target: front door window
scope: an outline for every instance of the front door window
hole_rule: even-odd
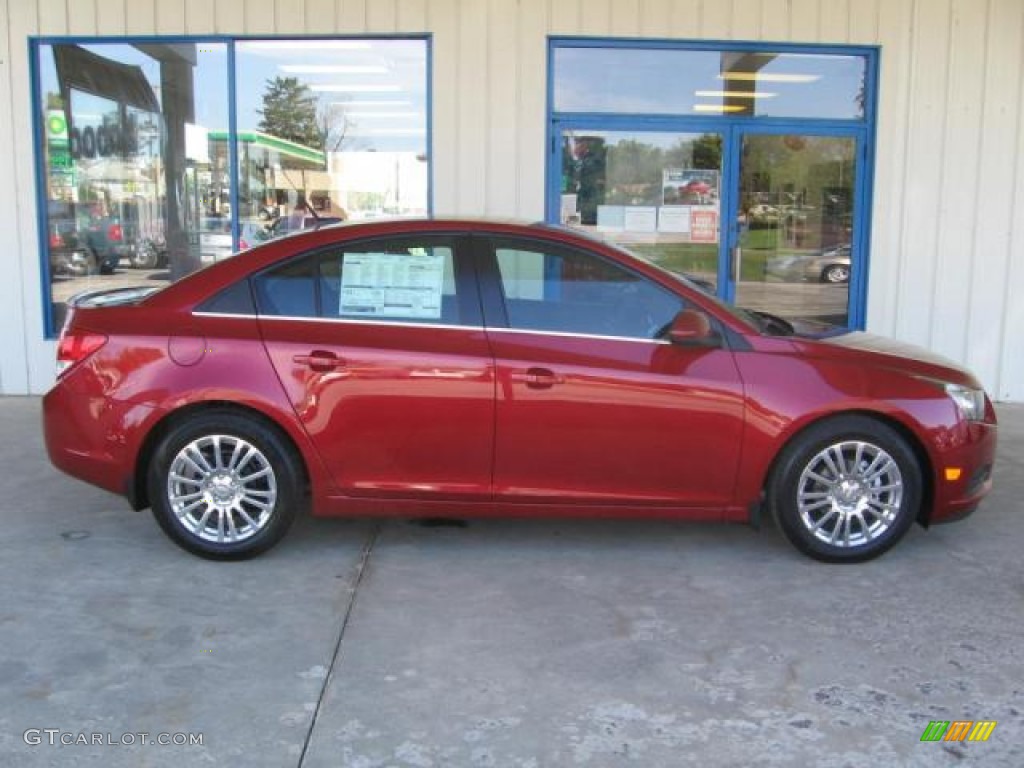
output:
[[[578,252],[547,247],[542,249],[499,245],[495,251],[509,325],[515,329],[654,340],[683,306],[677,297],[649,281],[615,265]]]

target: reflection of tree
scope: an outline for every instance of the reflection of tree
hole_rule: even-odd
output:
[[[320,146],[325,152],[325,162],[329,162],[329,153],[340,151],[345,144],[349,133],[354,125],[342,104],[334,103],[327,103],[320,106],[316,114],[317,128],[320,138]]]
[[[747,138],[743,145],[743,161],[744,177],[754,183],[753,188],[744,191],[752,192],[759,202],[775,204],[801,204],[812,203],[806,197],[828,187],[852,187],[854,179],[854,144],[853,140],[830,137],[798,136],[760,136]]]
[[[263,109],[255,111],[263,117],[258,125],[259,131],[314,149],[324,149],[324,136],[321,132],[317,114],[317,100],[307,85],[301,83],[297,78],[285,77],[277,77],[266,82],[266,88],[262,97]]]
[[[256,112],[263,116],[258,126],[260,131],[311,149],[323,151],[323,171],[329,168],[329,153],[337,151],[343,143],[350,128],[350,123],[344,111],[337,105],[330,104],[319,106],[317,98],[306,84],[293,77],[277,77],[266,82],[266,89],[263,95],[263,109]],[[294,202],[298,208],[307,205],[306,167],[297,169],[301,179],[292,179],[289,168],[281,167],[280,172],[289,185],[296,190],[298,197]]]
[[[597,205],[660,205],[663,201],[664,170],[721,170],[722,138],[720,134],[710,133],[692,138],[679,138],[668,150],[642,139],[626,138],[609,145],[601,136],[566,136],[563,141],[563,192],[577,194],[577,209],[583,224],[595,224]]]
[[[823,247],[836,243],[848,243],[853,211],[853,187],[855,179],[855,141],[845,138],[794,135],[749,137],[743,142],[742,175],[743,206],[762,206],[760,225],[780,228],[789,245]],[[755,215],[752,225],[759,222]]]
[[[623,140],[608,149],[607,176],[608,195],[606,200],[610,204],[655,204],[659,198],[664,164],[664,154],[661,149],[648,143],[632,140]]]
[[[722,139],[721,134],[704,134],[691,142],[680,141],[675,147],[689,154],[692,162],[692,167],[696,169],[721,169]]]
[[[705,134],[692,139],[682,137],[668,149],[638,139],[624,139],[608,146],[603,138],[592,136],[566,137],[563,149],[563,191],[578,193],[578,210],[584,224],[596,216],[596,206],[600,204],[623,205],[659,205],[662,197],[663,173],[665,169],[721,170],[722,138],[717,134]]]

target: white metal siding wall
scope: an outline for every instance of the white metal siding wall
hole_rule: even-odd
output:
[[[881,76],[868,319],[869,330],[921,343],[973,367],[998,399],[1024,400],[1024,213],[1024,2],[1017,0],[505,0],[74,0],[0,0],[6,28],[0,38],[0,209],[9,225],[0,261],[0,392],[44,391],[53,377],[52,343],[43,341],[26,37],[33,35],[428,33],[433,34],[433,203],[437,213],[512,215],[538,220],[543,214],[545,147],[546,41],[547,35],[763,40],[882,45]]]

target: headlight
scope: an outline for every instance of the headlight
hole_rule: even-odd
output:
[[[949,397],[953,400],[961,416],[967,421],[983,421],[985,414],[985,394],[983,390],[970,388],[950,383],[945,383],[944,388]]]

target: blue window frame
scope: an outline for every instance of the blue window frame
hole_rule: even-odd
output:
[[[210,35],[163,37],[41,37],[29,39],[37,195],[45,333],[51,339],[62,324],[66,298],[77,291],[116,284],[118,278],[177,278],[208,262],[320,219],[333,220],[379,215],[423,215],[432,212],[431,155],[431,39],[430,35],[245,37]],[[273,85],[279,92],[278,104],[301,105],[284,113],[305,117],[273,121],[267,95]],[[238,79],[244,67],[247,83],[256,83],[263,96],[255,95]],[[94,273],[115,271],[100,280]],[[150,271],[132,273],[128,265]]]
[[[665,135],[721,137],[722,151],[716,171],[721,174],[720,235],[717,239],[717,268],[709,278],[722,298],[735,301],[742,276],[734,269],[740,247],[751,240],[745,223],[749,201],[740,200],[741,183],[749,191],[752,147],[773,143],[771,137],[793,137],[813,147],[830,141],[852,156],[856,172],[841,196],[850,208],[845,217],[834,214],[828,226],[820,223],[826,216],[816,212],[820,230],[836,231],[836,220],[848,221],[845,252],[853,266],[848,273],[846,327],[864,328],[868,270],[879,48],[868,46],[826,46],[782,43],[550,37],[548,47],[548,87],[546,220],[565,223],[564,154],[568,136],[633,136],[653,147]],[[837,190],[826,181],[819,181],[818,198]],[[818,251],[833,252],[820,237]],[[798,226],[793,225],[794,241],[799,242]],[[641,201],[654,207],[665,200]],[[818,288],[805,285],[807,293]]]

